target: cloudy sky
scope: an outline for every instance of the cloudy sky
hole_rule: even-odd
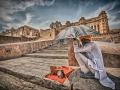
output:
[[[110,28],[120,28],[120,1],[118,0],[0,0],[0,31],[2,31],[8,28],[15,27],[15,28],[24,25],[28,25],[34,27],[34,28],[43,29],[49,28],[49,24],[52,22],[55,22],[56,20],[60,21],[64,24],[65,21],[68,20],[72,22],[78,21],[81,16],[83,16],[86,18],[90,18],[98,15],[100,11],[105,10],[107,11],[109,19],[109,22]]]

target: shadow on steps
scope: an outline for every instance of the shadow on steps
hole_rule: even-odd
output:
[[[71,84],[73,84],[73,90],[112,90],[112,89],[102,86],[97,79],[88,79],[80,78],[80,69],[78,69],[74,71],[70,74],[69,79]],[[116,90],[120,90],[120,78],[118,77],[116,77],[108,73],[108,76],[115,82],[116,86]]]

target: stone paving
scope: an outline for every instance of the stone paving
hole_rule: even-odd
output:
[[[5,72],[0,72],[0,90],[52,90],[47,88],[42,87],[39,85],[28,82],[22,79],[20,79],[12,75],[4,73]]]
[[[5,61],[1,61],[0,63],[0,67],[2,67],[13,71],[16,72],[27,74],[34,76],[40,77],[40,78],[48,73],[49,73],[49,67],[53,65],[57,65],[62,66],[60,65],[65,65],[67,64],[67,60],[65,59],[52,59],[48,58],[50,59],[42,58],[38,58],[34,57],[36,58],[30,57],[20,57],[22,58],[13,59]]]

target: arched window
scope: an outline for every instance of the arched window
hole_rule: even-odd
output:
[[[93,26],[90,27],[93,29]]]
[[[99,33],[100,31],[99,24],[97,25],[98,31]]]
[[[94,29],[96,30],[96,25],[94,25]]]

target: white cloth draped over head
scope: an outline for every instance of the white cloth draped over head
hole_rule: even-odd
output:
[[[74,44],[74,52],[77,53],[86,52],[88,56],[89,57],[92,59],[88,59],[88,65],[95,70],[95,78],[99,79],[100,83],[104,86],[109,87],[113,89],[115,89],[115,84],[107,75],[105,70],[104,65],[102,54],[100,49],[94,42],[90,42],[90,43],[85,44],[81,49],[78,45]],[[79,55],[78,53],[77,55]],[[76,58],[77,60],[77,57]]]

